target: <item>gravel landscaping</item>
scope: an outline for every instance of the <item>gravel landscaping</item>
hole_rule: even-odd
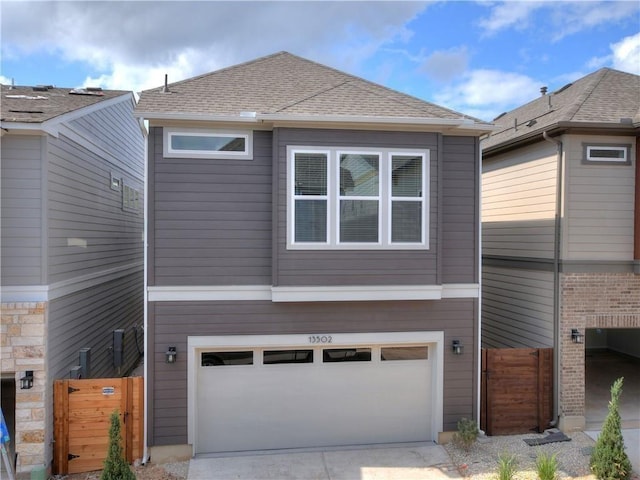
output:
[[[545,434],[530,434],[486,437],[482,437],[466,452],[452,444],[444,445],[453,462],[464,477],[474,480],[495,480],[498,469],[498,461],[501,455],[514,455],[517,463],[517,473],[513,480],[538,480],[535,465],[538,454],[542,452],[548,455],[557,454],[559,480],[570,479],[595,480],[595,476],[591,474],[589,466],[590,456],[595,441],[582,432],[574,432],[566,435],[572,440],[536,446],[529,446],[523,439],[538,438],[544,438]],[[631,480],[640,480],[639,476],[634,474]]]

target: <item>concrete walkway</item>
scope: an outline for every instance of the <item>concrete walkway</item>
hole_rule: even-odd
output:
[[[440,480],[461,478],[445,449],[441,445],[421,444],[416,446],[388,447],[357,449],[336,449],[308,452],[237,456],[226,457],[198,456],[190,461],[188,480],[373,480]]]

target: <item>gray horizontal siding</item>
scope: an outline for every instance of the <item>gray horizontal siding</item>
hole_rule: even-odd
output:
[[[97,152],[91,151],[60,134],[59,138],[51,138],[48,147],[49,168],[48,179],[48,230],[49,284],[87,274],[98,273],[106,269],[125,266],[143,259],[143,212],[142,205],[137,212],[125,211],[123,207],[122,191],[111,190],[110,183],[115,167]],[[141,178],[125,177],[125,183],[139,190],[141,206],[143,201],[144,187]],[[69,239],[78,239],[86,243],[86,247],[74,245],[75,241]],[[141,133],[138,143],[142,143]]]
[[[149,188],[152,192],[149,223],[150,241],[150,285],[250,285],[271,283],[271,207],[272,203],[271,158],[271,132],[254,131],[254,160],[245,160],[164,158],[162,150],[162,128],[152,128],[149,137],[151,162],[149,176]]]
[[[438,150],[438,135],[429,133],[335,130],[313,130],[284,128],[274,131],[277,147],[277,183],[274,189],[277,193],[275,226],[277,235],[276,248],[274,252],[274,273],[273,284],[282,286],[295,285],[398,285],[437,284],[438,218],[438,168],[440,154]],[[286,240],[287,145],[398,148],[417,148],[430,150],[430,239],[430,248],[426,250],[286,250]]]
[[[409,331],[445,331],[444,349],[444,431],[455,430],[457,421],[462,417],[472,417],[475,411],[476,387],[474,379],[477,366],[476,338],[474,332],[477,328],[477,309],[475,300],[441,300],[443,301],[328,303],[276,304],[269,302],[163,302],[150,304],[149,314],[152,319],[149,335],[149,370],[150,400],[149,445],[187,444],[187,354],[179,354],[176,365],[165,364],[165,352],[168,345],[175,345],[178,352],[187,352],[187,337],[192,335],[283,334]],[[465,355],[453,356],[447,347],[455,337],[465,345]]]
[[[563,260],[608,260],[631,261],[633,257],[634,232],[635,166],[635,147],[630,150],[631,164],[595,164],[583,162],[584,150],[583,144],[635,144],[635,137],[575,136],[565,136],[566,162],[566,216],[563,227]]]
[[[50,301],[48,314],[47,361],[50,380],[69,378],[69,370],[78,364],[79,350],[83,348],[91,348],[91,378],[115,377],[127,374],[137,363],[144,346],[143,337],[143,272],[141,267],[138,272]],[[124,366],[118,370],[114,368],[111,351],[112,343],[112,332],[116,329],[125,329]],[[139,337],[136,343],[136,331]]]
[[[144,143],[139,123],[132,113],[134,105],[132,99],[128,94],[125,100],[103,108],[71,121],[69,125],[76,131],[96,145],[113,156],[114,167],[119,174],[128,175],[138,180],[142,179],[144,168]]]
[[[556,147],[549,142],[543,142],[521,149],[516,153],[510,153],[483,162],[482,187],[482,255],[536,258],[554,258],[554,222],[556,207],[557,160]]]
[[[530,348],[553,347],[553,272],[483,265],[482,279],[482,348]]]
[[[478,139],[471,137],[457,137],[443,136],[442,171],[442,283],[474,283],[478,281],[479,243],[479,166]]]
[[[43,221],[42,216],[42,186],[43,178],[42,155],[44,138],[37,136],[16,136],[6,135],[2,138],[1,183],[1,285],[38,285],[43,283],[42,238]]]

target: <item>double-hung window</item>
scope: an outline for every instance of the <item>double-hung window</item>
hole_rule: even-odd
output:
[[[428,214],[429,150],[369,149],[288,147],[288,195],[287,246],[291,249],[340,248],[344,249],[407,248],[428,248]]]

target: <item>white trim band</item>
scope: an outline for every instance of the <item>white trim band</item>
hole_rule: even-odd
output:
[[[118,267],[61,281],[48,285],[22,286],[3,286],[1,291],[0,298],[3,303],[24,302],[44,302],[49,301],[87,289],[143,270],[143,262],[137,262],[127,265]]]
[[[273,287],[265,285],[243,286],[162,286],[148,287],[148,300],[153,302],[172,301],[257,301],[290,302],[351,301],[408,300],[437,300],[445,298],[479,298],[479,284],[447,284],[440,286],[436,285],[368,286],[297,286]]]

